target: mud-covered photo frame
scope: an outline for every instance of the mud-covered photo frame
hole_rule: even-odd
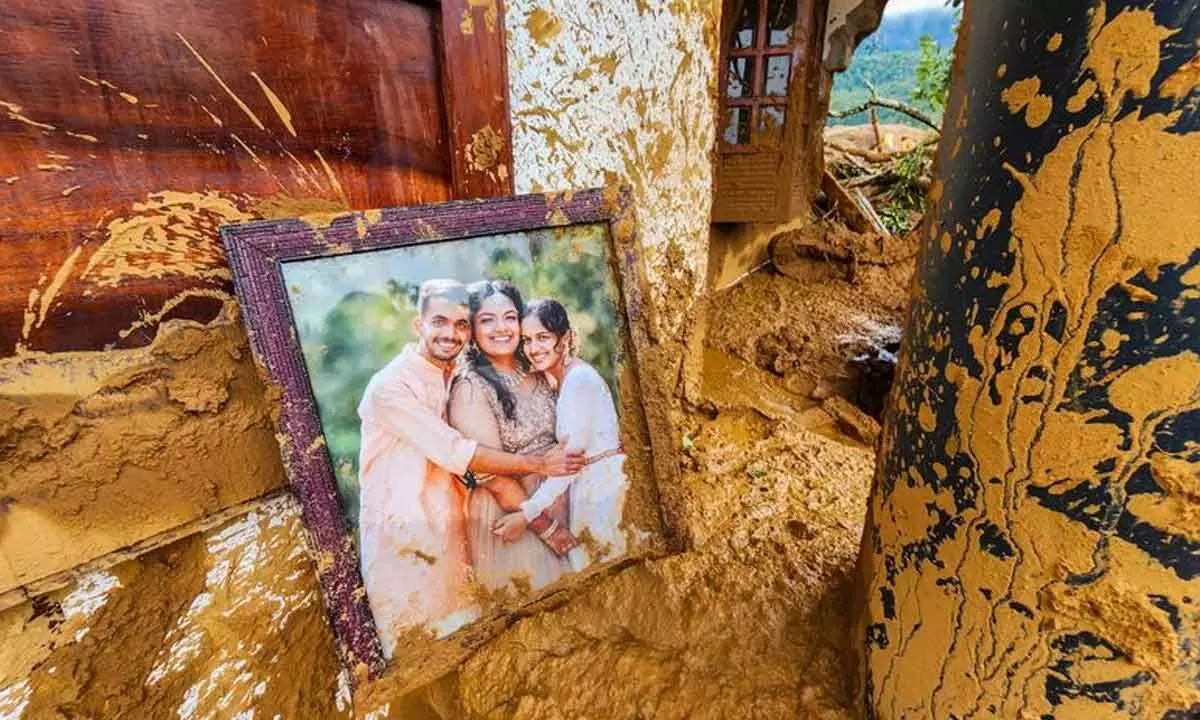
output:
[[[336,643],[356,682],[386,675],[401,685],[412,685],[446,671],[515,618],[562,599],[589,577],[640,558],[678,548],[658,490],[678,466],[667,407],[668,392],[655,373],[640,372],[652,353],[647,282],[641,265],[636,226],[627,188],[606,188],[229,225],[221,228],[249,341],[261,373],[279,397],[278,437],[290,487],[298,500]],[[573,265],[571,277],[557,286],[570,296],[582,285],[608,286],[608,309],[581,313],[592,332],[571,329],[569,337],[543,333],[563,359],[560,365],[596,367],[593,386],[610,390],[618,417],[619,447],[587,456],[578,439],[561,441],[556,449],[588,464],[578,477],[620,457],[618,476],[627,484],[619,512],[620,536],[627,544],[616,554],[611,543],[597,545],[590,527],[584,527],[574,545],[558,546],[546,538],[573,531],[569,509],[539,539],[554,550],[556,561],[575,563],[537,588],[523,576],[504,586],[480,587],[479,575],[469,568],[469,590],[459,591],[476,613],[458,624],[421,623],[407,627],[382,644],[360,561],[360,544],[375,544],[358,518],[348,519],[345,488],[347,445],[334,430],[339,447],[332,449],[321,409],[337,403],[319,401],[327,345],[311,338],[314,324],[304,320],[320,302],[305,300],[321,282],[323,262],[339,273],[343,284],[325,292],[326,303],[350,282],[379,276],[380,268],[392,267],[409,279],[405,284],[389,278],[388,291],[409,309],[415,348],[425,347],[421,327],[442,282],[415,282],[454,275],[450,268],[477,267],[485,250],[493,263],[517,259],[502,267],[520,268],[523,259],[534,267],[534,285],[546,286],[538,267],[560,268],[559,260],[542,261],[548,250],[587,258],[596,281]],[[492,290],[475,311],[469,305],[489,293],[484,283],[468,288],[468,319],[472,331],[503,311],[511,322],[515,299]],[[495,474],[468,472],[452,476],[467,499],[463,503],[464,523],[481,522],[473,511],[475,495]],[[551,371],[541,372],[526,357],[518,381],[535,385],[545,379],[552,391],[569,386]],[[474,367],[460,355],[455,362],[453,386],[469,386]],[[358,413],[375,417],[367,402],[387,374],[380,368],[362,395]],[[521,323],[521,348],[537,346],[529,327],[545,330],[529,312]],[[465,547],[469,564],[485,558],[471,540],[487,534],[476,526]],[[564,505],[584,482],[559,483],[558,506]],[[475,344],[473,333],[468,343],[474,358],[491,351],[486,333]],[[373,339],[390,336],[377,328],[396,328],[399,322],[386,318],[365,334]],[[438,259],[439,248],[459,247],[454,263]],[[498,422],[506,422],[495,395],[490,395]],[[568,318],[583,302],[563,301]],[[594,340],[607,320],[608,344]],[[609,347],[615,353],[607,365],[599,346]],[[403,366],[402,351],[386,367]],[[576,416],[569,408],[559,410],[559,418]],[[555,355],[533,352],[539,363]],[[550,516],[550,507],[527,525]],[[324,413],[326,424],[336,423],[331,411]],[[549,498],[552,478],[542,478]],[[428,553],[413,552],[430,565]],[[501,507],[509,520],[519,515]],[[411,476],[400,470],[387,478]],[[508,341],[503,329],[495,337]],[[470,414],[456,404],[455,413]],[[530,486],[529,504],[537,495]],[[344,312],[335,318],[345,326]]]

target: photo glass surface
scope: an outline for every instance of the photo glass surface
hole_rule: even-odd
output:
[[[621,430],[622,379],[627,342],[606,224],[597,223],[428,243],[281,264],[286,291],[339,492],[347,533],[354,541],[365,588],[385,657],[391,657],[406,637],[447,638],[500,605],[513,604],[579,572],[630,554],[647,535],[624,512],[640,490],[631,490]],[[577,474],[504,476],[471,468],[480,445],[527,459],[565,449],[581,453],[586,464]]]

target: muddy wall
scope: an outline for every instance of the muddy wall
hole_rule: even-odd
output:
[[[364,197],[338,185],[338,169],[313,164],[287,193],[254,198],[211,189],[132,188],[112,203],[99,236],[48,261],[30,295],[26,335],[53,315],[58,292],[85,295],[99,268],[118,281],[147,276],[206,277],[218,281],[141,311],[130,330],[155,339],[139,349],[44,354],[26,345],[0,365],[0,576],[6,590],[0,616],[0,715],[16,718],[67,715],[201,718],[234,716],[333,717],[351,713],[347,676],[337,665],[294,503],[276,492],[284,483],[270,422],[273,402],[256,376],[230,297],[216,286],[225,276],[215,229],[223,221],[362,205]],[[707,247],[707,210],[710,195],[716,4],[519,2],[506,7],[516,190],[520,192],[625,181],[633,188],[655,300],[654,328],[661,355],[654,367],[680,387],[689,339],[697,335]],[[199,293],[218,308],[212,321],[162,320],[169,310]],[[249,115],[279,119],[290,131],[292,114],[265,95],[239,102]],[[406,699],[375,696],[368,711],[412,716]],[[40,122],[7,103],[8,122]],[[493,661],[522,656],[500,640]],[[430,713],[438,705],[436,687],[420,702]],[[480,32],[488,26],[487,7],[474,10]],[[219,69],[222,59],[208,57],[204,64]]]
[[[1196,529],[1200,459],[1200,277],[1195,194],[1200,156],[1196,108],[1198,15],[1195,2],[1082,1],[1031,6],[1016,2],[968,3],[958,51],[948,120],[905,333],[901,364],[884,433],[862,554],[864,613],[855,641],[863,651],[862,709],[869,718],[931,717],[1194,718],[1199,708],[1200,554]]]

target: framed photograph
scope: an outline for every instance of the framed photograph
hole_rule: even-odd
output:
[[[644,280],[636,250],[636,227],[625,190],[611,188],[230,225],[221,229],[246,327],[259,368],[281,397],[278,439],[292,489],[301,504],[330,619],[345,660],[359,677],[397,674],[400,681],[443,672],[516,616],[552,601],[592,574],[667,548],[652,455],[674,452],[664,414],[664,391],[637,372],[639,355],[648,347]]]

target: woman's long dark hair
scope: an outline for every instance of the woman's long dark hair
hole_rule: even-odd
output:
[[[506,418],[511,421],[515,418],[516,398],[501,378],[499,373],[485,353],[480,350],[476,341],[472,341],[464,354],[468,366],[478,374],[495,390]],[[519,317],[523,317],[525,309],[519,290],[512,283],[501,280],[482,280],[468,286],[468,305],[470,313],[469,318],[473,333],[475,329],[475,320],[485,300],[495,294],[502,294],[510,300],[515,307]],[[523,371],[529,371],[529,362],[519,344],[515,356],[517,367]]]

